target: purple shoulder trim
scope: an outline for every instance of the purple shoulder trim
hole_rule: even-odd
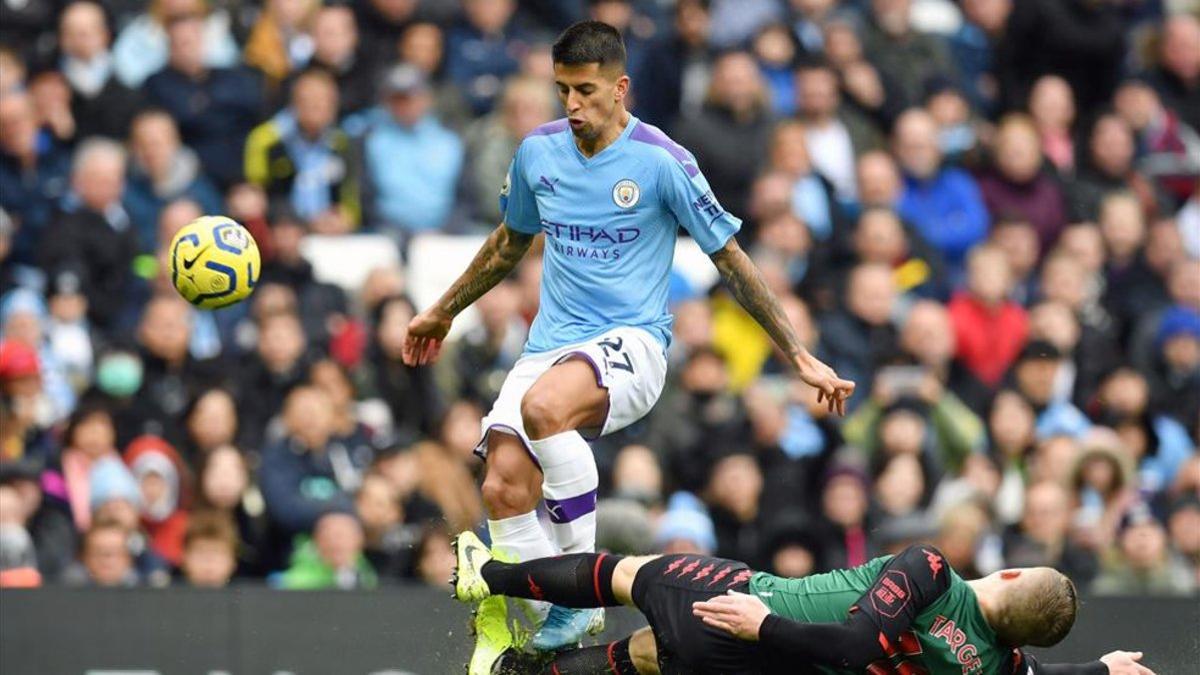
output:
[[[568,121],[565,117],[557,120],[544,124],[534,129],[528,136],[552,135],[568,130]]]
[[[632,140],[642,142],[662,148],[666,151],[683,166],[689,177],[695,177],[700,171],[691,156],[684,148],[669,138],[666,134],[656,127],[640,121],[629,137]]]

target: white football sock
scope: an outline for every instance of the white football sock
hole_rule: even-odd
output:
[[[504,562],[521,562],[539,558],[555,556],[557,552],[538,519],[536,510],[523,514],[499,520],[488,520],[488,527],[492,543],[492,550],[498,559]],[[538,625],[544,619],[550,607],[548,603],[529,600],[522,600],[530,610],[531,617]]]
[[[596,526],[596,503],[598,483],[598,472],[591,448],[577,431],[568,431],[544,439],[531,441],[531,447],[541,466],[544,475],[543,496],[550,516],[552,537],[562,553],[592,552],[595,548]]]

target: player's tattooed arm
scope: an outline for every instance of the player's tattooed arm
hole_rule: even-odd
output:
[[[827,400],[830,411],[836,410],[843,415],[845,400],[854,392],[855,384],[851,381],[840,379],[832,369],[808,352],[798,337],[780,303],[768,287],[761,273],[733,238],[710,256],[726,285],[735,298],[763,328],[797,370],[801,380],[818,389],[818,400]]]
[[[442,343],[449,331],[454,317],[494,287],[510,273],[529,249],[534,235],[518,232],[501,223],[490,235],[467,268],[435,304],[417,315],[410,321],[402,356],[407,365],[425,365],[436,360]]]
[[[518,232],[501,223],[489,236],[468,267],[438,302],[437,306],[452,317],[464,310],[505,278],[516,266],[531,246],[534,235]]]

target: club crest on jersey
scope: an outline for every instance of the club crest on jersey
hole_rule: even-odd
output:
[[[637,204],[640,198],[640,189],[637,183],[630,179],[623,179],[615,183],[612,194],[614,203],[618,206],[626,209],[631,208]]]

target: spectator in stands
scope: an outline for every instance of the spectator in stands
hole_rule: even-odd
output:
[[[1056,390],[1057,379],[1064,362],[1064,356],[1056,346],[1046,340],[1033,340],[1025,345],[1011,371],[1011,376],[1018,390],[1034,408],[1037,414],[1037,438],[1046,439],[1061,435],[1065,436],[1078,437],[1090,428],[1090,421],[1066,398],[1070,395]]]
[[[138,95],[117,80],[110,45],[111,38],[102,6],[89,0],[82,0],[66,5],[59,18],[59,67],[71,89],[71,112],[77,123],[77,134],[81,139],[97,134],[120,140],[128,134],[130,122],[138,104]]]
[[[446,75],[464,91],[472,109],[477,115],[490,111],[500,93],[503,81],[518,70],[520,54],[528,48],[525,37],[512,20],[516,5],[515,0],[464,0],[463,5],[463,22],[451,29],[447,37]]]
[[[356,462],[369,464],[374,460],[373,430],[361,421],[357,404],[357,393],[349,372],[332,359],[327,358],[314,362],[309,371],[309,383],[325,392],[329,398],[333,417],[334,438],[347,452],[360,458]]]
[[[414,549],[419,533],[415,526],[405,523],[406,514],[400,501],[397,486],[380,474],[368,473],[364,478],[355,499],[356,514],[362,525],[364,533],[364,556],[383,581],[394,581],[404,576],[414,563]]]
[[[557,107],[550,90],[543,81],[527,76],[519,76],[508,80],[497,110],[473,123],[464,134],[466,153],[471,159],[467,170],[474,219],[490,226],[500,222],[501,216],[497,195],[503,185],[514,154],[521,141],[537,127],[551,121],[557,112]]]
[[[333,418],[328,395],[318,388],[300,385],[289,394],[283,413],[284,417],[285,436],[265,447],[260,481],[268,512],[273,522],[285,531],[292,534],[310,531],[323,513],[333,509],[352,509],[350,493],[357,488],[369,459],[348,453],[343,445],[333,443]]]
[[[844,307],[839,311],[828,315],[820,324],[822,347],[829,356],[833,368],[858,382],[859,403],[870,396],[869,373],[887,357],[896,351],[897,331],[892,319],[893,304],[896,297],[895,283],[890,268],[874,263],[857,265],[849,274],[845,294]],[[849,407],[855,407],[857,403],[850,403]]]
[[[82,537],[80,558],[81,568],[77,568],[71,581],[77,585],[91,585],[101,587],[132,587],[138,585],[139,581],[133,565],[133,557],[128,546],[128,532],[117,523],[98,523],[89,529]]]
[[[335,78],[339,95],[339,119],[373,105],[377,63],[360,49],[359,30],[352,7],[346,4],[318,5],[312,18],[311,31],[313,53],[307,64],[308,68],[323,69]],[[287,88],[294,86],[294,79]]]
[[[1164,526],[1147,506],[1139,504],[1133,507],[1122,521],[1117,547],[1105,561],[1102,571],[1091,587],[1096,595],[1167,595],[1186,596],[1192,594],[1198,581],[1170,547]]]
[[[75,407],[77,397],[69,379],[66,367],[59,358],[52,341],[54,336],[50,331],[53,327],[44,302],[38,294],[26,288],[18,288],[0,297],[0,330],[9,341],[20,344],[34,351],[36,359],[31,370],[27,364],[16,369],[27,374],[35,374],[39,377],[40,391],[36,394],[30,389],[31,403],[36,398],[37,416],[33,421],[42,427],[47,427],[66,418]],[[16,362],[26,362],[24,356]]]
[[[111,415],[102,407],[85,402],[74,411],[64,434],[61,459],[62,473],[72,515],[77,529],[82,532],[87,530],[91,523],[91,507],[89,478],[92,467],[102,458],[116,456],[116,436]]]
[[[124,452],[123,458],[138,484],[140,491],[140,519],[151,549],[173,567],[180,567],[184,557],[184,536],[187,530],[192,497],[191,475],[174,448],[160,438],[153,436],[142,436],[131,442]]]
[[[979,163],[983,151],[981,135],[985,132],[984,121],[972,109],[964,93],[953,80],[936,77],[926,85],[921,107],[930,113],[938,127],[938,144],[946,162],[958,166],[971,166]]]
[[[1076,545],[1068,536],[1071,516],[1070,499],[1065,486],[1052,482],[1034,482],[1027,488],[1024,501],[1024,513],[1019,524],[1008,530],[1004,537],[1004,556],[1007,564],[1017,566],[1030,566],[1047,565],[1055,567],[1078,583],[1083,584],[1088,582],[1095,576],[1097,569],[1096,558],[1091,552]]]
[[[127,534],[127,544],[133,557],[133,566],[140,583],[158,587],[166,586],[169,582],[168,563],[151,548],[149,536],[140,525],[139,514],[141,499],[138,483],[118,456],[100,458],[91,469],[90,480],[90,494],[92,517],[92,527],[109,522],[115,523],[124,529]]]
[[[451,543],[451,532],[445,525],[438,523],[429,523],[423,529],[417,548],[417,555],[413,572],[415,577],[431,587],[441,588],[454,570],[455,560]]]
[[[1015,0],[965,0],[961,5],[964,20],[955,33],[950,36],[948,43],[952,57],[961,74],[961,81],[971,101],[972,107],[986,114],[992,114],[999,103],[994,68],[996,53],[1003,45],[1005,28]]]
[[[501,378],[497,376],[509,370],[523,351],[527,328],[517,317],[518,291],[512,282],[503,282],[484,295],[475,305],[480,317],[480,324],[468,331],[456,344],[450,346],[442,358],[443,370],[439,377],[453,378],[454,384],[445,387],[457,395],[487,407],[498,397]]]
[[[365,0],[354,4],[359,25],[363,32],[363,53],[379,55],[377,59],[384,62],[390,62],[396,54],[397,39],[406,28],[415,23],[419,0]]]
[[[316,232],[324,234],[342,234],[358,226],[360,211],[359,181],[348,135],[336,126],[338,107],[337,81],[326,71],[313,69],[300,75],[292,86],[289,106],[252,131],[245,141],[245,176],[248,181],[263,188],[270,200],[287,200],[296,214]]]
[[[1117,83],[1117,75],[1126,46],[1123,22],[1115,5],[1082,3],[1065,0],[1053,0],[1045,2],[1016,2],[1006,25],[1004,47],[997,56],[996,67],[1003,109],[1018,109],[1027,101],[1030,87],[1039,76],[1053,74],[1061,76],[1075,93],[1080,110],[1094,110],[1107,100]]]
[[[260,118],[264,106],[262,90],[258,77],[246,70],[210,66],[205,57],[206,41],[204,21],[194,13],[170,18],[166,27],[170,43],[170,55],[166,66],[145,81],[145,89],[149,102],[166,110],[176,120],[185,143],[196,151],[207,173],[222,187],[227,187],[242,177],[243,146],[247,135]]]
[[[717,460],[712,468],[704,496],[713,522],[717,539],[716,555],[746,561],[757,566],[763,515],[760,509],[760,500],[763,483],[763,475],[754,456],[745,452],[732,452]]]
[[[651,413],[649,434],[651,447],[659,449],[667,475],[673,479],[670,488],[700,492],[708,481],[710,470],[721,452],[738,446],[741,442],[745,421],[745,413],[741,401],[729,391],[727,366],[719,353],[710,347],[695,349],[679,372],[678,382],[669,382],[663,398]],[[678,424],[679,419],[687,419],[689,424]]]
[[[238,386],[238,395],[240,415],[239,428],[242,443],[248,448],[259,449],[268,436],[266,427],[280,410],[289,391],[303,380],[307,371],[307,342],[298,316],[290,311],[265,315],[259,320],[256,352],[249,357],[246,367],[241,370]]]
[[[1200,406],[1200,312],[1192,307],[1174,306],[1162,315],[1155,344],[1156,350],[1153,375],[1163,410],[1185,424],[1194,426],[1197,422],[1195,412]],[[1193,272],[1198,266],[1193,260],[1186,265]]]
[[[751,185],[756,169],[766,157],[772,121],[767,92],[753,57],[745,52],[738,51],[725,53],[714,61],[712,75],[704,106],[698,114],[682,116],[674,127],[672,138],[695,154],[696,160],[721,204],[732,213],[745,213]]]
[[[289,590],[352,589],[372,589],[378,585],[378,577],[363,553],[364,538],[362,525],[354,516],[344,512],[334,511],[319,517],[314,526],[312,538],[298,545],[291,558],[291,565],[278,579],[279,587]]]
[[[1001,477],[994,503],[997,519],[1001,525],[1010,525],[1020,520],[1024,507],[1027,460],[1032,452],[1035,439],[1035,413],[1031,405],[1016,391],[1006,389],[999,392],[993,400],[988,418],[990,454],[998,463]]]
[[[1180,554],[1191,568],[1194,578],[1200,579],[1200,500],[1193,496],[1185,496],[1175,500],[1170,506],[1168,518],[1168,529],[1171,547]]]
[[[858,188],[858,199],[856,205],[859,210],[874,208],[895,209],[899,204],[903,190],[902,178],[895,160],[886,152],[877,150],[864,153],[859,158],[854,171]]]
[[[673,28],[647,49],[640,77],[635,72],[633,94],[636,114],[646,122],[665,129],[671,128],[681,112],[693,113],[700,109],[711,72],[709,38],[712,26],[709,0],[679,0],[675,5]]]
[[[1076,112],[1074,96],[1069,84],[1058,75],[1044,75],[1036,80],[1029,95],[1028,107],[1039,134],[1042,153],[1060,176],[1071,175],[1075,166],[1075,143],[1073,134]]]
[[[986,206],[993,219],[1020,218],[1033,225],[1038,235],[1040,250],[1049,251],[1066,222],[1066,205],[1061,186],[1055,178],[1042,170],[1045,160],[1041,152],[1037,129],[1032,119],[1023,115],[1011,114],[1001,120],[996,133],[994,167],[979,178],[979,186]]]
[[[425,76],[428,81],[433,98],[433,109],[438,119],[445,125],[456,132],[464,129],[473,117],[465,92],[447,76],[445,65],[445,36],[442,28],[438,24],[424,21],[408,25],[398,39],[399,61],[417,67]],[[372,86],[372,99],[376,97],[376,87]]]
[[[883,139],[876,128],[853,109],[843,106],[838,87],[837,74],[829,65],[820,63],[802,64],[796,73],[799,117],[805,125],[807,145],[817,170],[834,185],[838,199],[846,204],[857,200],[858,192],[855,171],[855,159],[870,151],[883,147]]]
[[[245,457],[233,445],[225,445],[214,449],[204,457],[197,472],[197,508],[201,511],[220,514],[234,523],[238,540],[237,551],[237,575],[257,577],[284,561],[269,558],[267,539],[268,524],[263,496],[252,479]]]
[[[34,588],[42,585],[42,577],[37,568],[37,554],[32,537],[25,527],[26,514],[25,508],[14,486],[0,483],[0,588]]]
[[[110,140],[92,139],[79,146],[73,163],[70,195],[45,232],[38,247],[39,263],[43,270],[54,271],[68,267],[80,271],[87,300],[89,320],[102,332],[112,331],[130,283],[130,267],[137,250],[137,236],[129,216],[121,204],[126,163],[124,149]]]
[[[1094,122],[1087,138],[1086,154],[1082,156],[1075,179],[1068,187],[1067,193],[1069,214],[1073,219],[1095,221],[1099,214],[1101,204],[1108,192],[1127,190],[1135,194],[1146,217],[1153,218],[1163,211],[1164,204],[1161,190],[1135,169],[1134,160],[1136,149],[1132,131],[1128,123],[1116,113],[1110,112],[1101,114]]]
[[[988,240],[1002,251],[1007,259],[1014,286],[1009,294],[1010,299],[1024,306],[1029,306],[1037,291],[1037,273],[1042,251],[1038,232],[1030,222],[1018,217],[1006,217],[1000,216],[994,223]]]
[[[291,311],[298,312],[309,341],[323,347],[338,336],[340,319],[347,313],[346,296],[339,286],[317,280],[313,266],[303,254],[301,246],[308,231],[296,213],[287,204],[275,204],[268,214],[270,220],[269,241],[273,255],[263,266],[257,292],[262,293],[262,287],[284,285],[293,296]]]
[[[944,267],[937,252],[933,250],[918,237],[907,232],[896,214],[888,209],[873,207],[861,213],[851,242],[858,262],[883,264],[893,268],[898,292],[919,297],[942,297],[947,293]]]
[[[1012,286],[1012,277],[1006,256],[998,247],[986,244],[973,248],[968,258],[967,291],[956,294],[948,306],[954,329],[957,348],[956,356],[974,376],[986,385],[994,387],[999,383],[1024,346],[1028,332],[1028,318],[1024,309],[1016,303],[1008,299]]]
[[[69,155],[57,142],[40,134],[32,100],[26,93],[12,92],[0,96],[0,205],[15,222],[16,234],[12,241],[11,263],[28,265],[36,262],[37,246],[51,221],[55,205],[68,189]]]
[[[383,112],[364,138],[365,176],[374,199],[367,208],[373,211],[372,221],[380,223],[380,228],[393,230],[402,237],[415,232],[437,229],[445,224],[453,206],[453,199],[463,162],[463,146],[458,136],[443,126],[431,111],[432,100],[426,76],[414,66],[403,64],[391,69],[382,84]]]
[[[1115,321],[1120,335],[1124,335],[1131,329],[1134,318],[1148,308],[1162,306],[1168,303],[1166,290],[1161,279],[1151,270],[1145,260],[1144,249],[1147,228],[1137,198],[1129,192],[1111,192],[1103,198],[1099,207],[1099,223],[1107,253],[1104,273],[1106,289],[1101,301]]]
[[[237,566],[238,537],[234,524],[223,514],[212,512],[199,512],[190,517],[183,541],[183,554],[181,570],[188,585],[201,588],[220,588],[229,585]]]
[[[1147,75],[1170,108],[1177,112],[1192,129],[1200,130],[1200,105],[1197,101],[1197,94],[1200,90],[1200,66],[1194,56],[1195,51],[1200,44],[1200,20],[1184,11],[1170,15],[1163,23],[1157,51],[1157,62]]]
[[[133,119],[130,136],[131,156],[129,178],[123,202],[138,234],[140,252],[153,252],[166,243],[158,240],[157,231],[162,210],[171,202],[181,199],[196,201],[202,213],[213,214],[222,212],[223,197],[205,173],[195,153],[181,143],[179,131],[170,115],[164,111],[151,109],[140,113]]]
[[[230,68],[239,61],[239,48],[231,32],[231,19],[224,9],[209,11],[207,0],[152,0],[144,13],[140,14],[121,30],[113,47],[113,58],[117,75],[126,86],[136,88],[169,62],[169,34],[172,21],[185,17],[196,17],[202,24],[202,58],[205,65],[212,68]]]
[[[796,58],[796,47],[787,25],[780,23],[765,26],[754,38],[752,45],[752,51],[761,71],[769,98],[770,111],[776,116],[787,117],[795,113],[797,101],[795,90],[796,84],[792,68]]]
[[[367,360],[360,371],[360,390],[371,397],[381,398],[388,406],[391,413],[396,442],[408,444],[433,431],[434,420],[439,416],[441,404],[435,389],[431,371],[425,368],[415,368],[405,365],[401,357],[408,324],[415,312],[411,302],[403,296],[392,296],[380,302],[372,318],[372,337]]]
[[[925,83],[935,77],[956,79],[958,74],[945,43],[930,35],[919,32],[912,27],[910,19],[912,0],[871,0],[869,16],[863,34],[863,46],[866,57],[880,69],[883,79],[894,84],[903,100],[910,105],[918,104],[922,98]]]
[[[263,72],[268,87],[275,88],[292,72],[305,64],[314,52],[314,41],[309,32],[314,14],[322,3],[315,0],[290,1],[286,0],[267,0],[246,40],[243,56],[245,64]]]
[[[1138,153],[1137,165],[1142,174],[1162,187],[1174,206],[1184,203],[1196,189],[1196,182],[1200,175],[1200,135],[1183,121],[1177,112],[1166,107],[1155,89],[1144,79],[1129,79],[1121,85],[1114,97],[1116,111],[1129,123],[1137,139]]]
[[[784,200],[778,214],[761,211],[763,195],[760,188],[758,208],[746,204],[754,218],[756,227],[745,229],[743,236],[758,236],[757,227],[775,219],[778,215],[788,212],[801,221],[804,228],[815,238],[821,241],[828,241],[835,236],[835,215],[839,210],[833,185],[828,179],[816,170],[808,146],[806,126],[792,120],[785,120],[775,126],[770,136],[770,166],[772,171],[784,177],[789,181],[790,189],[779,197]]]
[[[859,565],[877,554],[876,544],[872,538],[867,519],[869,500],[869,480],[861,469],[849,464],[836,464],[825,476],[820,503],[820,515],[821,521],[817,530],[820,541],[819,545],[825,555],[821,567],[822,571]]]
[[[960,169],[942,166],[942,156],[937,144],[936,127],[932,116],[920,109],[912,109],[899,116],[893,132],[893,150],[904,173],[904,186],[897,209],[902,218],[913,225],[919,234],[942,253],[952,271],[952,278],[957,278],[970,248],[986,238],[990,220],[977,184],[970,176]]]
[[[126,442],[141,432],[161,436],[173,444],[182,442],[184,438],[183,419],[189,399],[206,384],[211,383],[217,375],[215,362],[194,358],[188,349],[193,322],[192,309],[180,298],[173,295],[157,295],[146,304],[137,330],[142,368],[142,382],[135,397],[137,410],[141,419],[141,429],[122,428],[121,441]]]
[[[229,390],[222,387],[213,387],[197,393],[182,416],[186,437],[182,446],[183,454],[190,466],[197,467],[208,454],[217,449],[235,442],[238,436],[239,424],[237,405],[235,398]]]

